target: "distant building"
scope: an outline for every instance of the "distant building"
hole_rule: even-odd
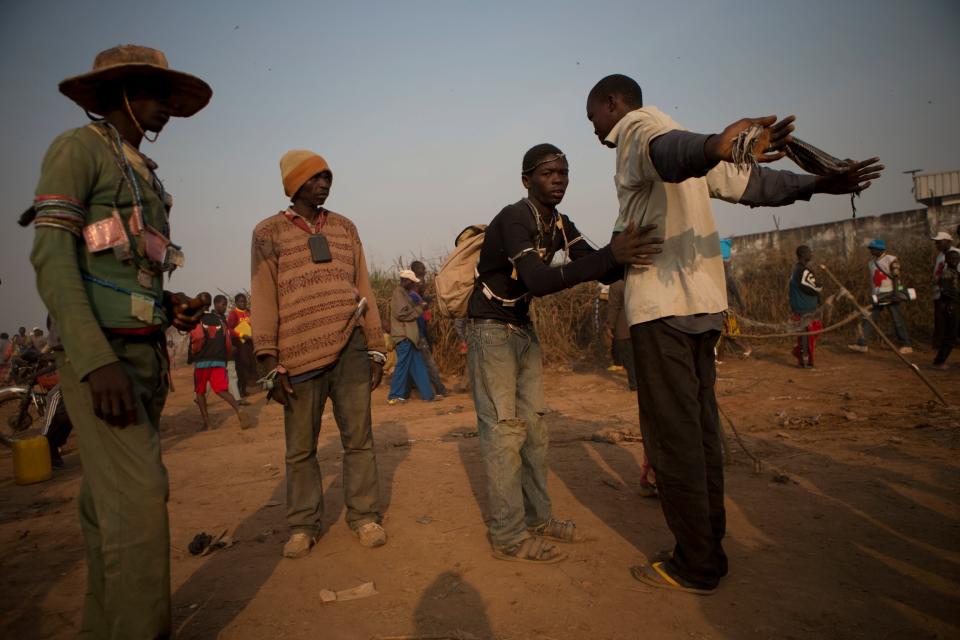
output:
[[[917,201],[929,207],[939,207],[960,204],[960,170],[946,172],[915,175],[913,176],[914,188],[913,192]]]

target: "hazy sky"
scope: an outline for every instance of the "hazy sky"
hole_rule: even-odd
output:
[[[861,215],[915,208],[905,170],[919,168],[929,172],[960,169],[960,3],[924,1],[603,2],[252,2],[100,0],[96,3],[0,0],[0,141],[0,203],[5,221],[0,228],[0,330],[41,323],[44,317],[27,257],[34,232],[16,227],[15,217],[31,203],[43,152],[58,132],[86,123],[84,113],[56,90],[60,79],[90,70],[96,52],[121,43],[145,44],[165,51],[172,66],[201,76],[214,88],[212,103],[192,119],[171,121],[156,144],[141,149],[160,164],[159,174],[174,196],[173,235],[186,251],[188,265],[174,275],[170,289],[234,291],[248,286],[250,233],[259,220],[285,207],[277,160],[289,148],[310,148],[326,156],[336,176],[328,206],[354,219],[372,265],[388,267],[400,256],[440,257],[466,224],[489,221],[504,205],[521,198],[520,159],[528,147],[547,140],[561,147],[571,159],[571,184],[561,208],[593,240],[605,243],[618,210],[612,179],[615,152],[599,145],[585,116],[585,96],[594,83],[608,73],[626,73],[640,82],[646,103],[656,105],[693,131],[714,132],[742,116],[797,114],[797,135],[839,157],[881,157],[888,170],[858,202]],[[717,203],[715,211],[723,235],[772,229],[772,211],[789,227],[849,217],[848,198],[816,196],[811,203],[779,209],[752,209]]]

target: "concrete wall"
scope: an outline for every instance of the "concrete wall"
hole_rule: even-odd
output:
[[[874,238],[883,238],[896,244],[896,239],[903,237],[929,237],[941,229],[949,231],[956,239],[956,229],[960,221],[960,205],[950,205],[903,211],[873,216],[853,218],[827,223],[732,237],[733,255],[748,259],[753,256],[772,251],[785,253],[791,256],[798,245],[805,244],[811,246],[814,250],[826,248],[834,249],[844,257],[848,257]]]

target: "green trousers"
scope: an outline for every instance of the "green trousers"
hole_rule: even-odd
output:
[[[168,391],[167,364],[160,342],[111,338],[110,342],[132,382],[137,406],[137,423],[122,429],[108,425],[94,415],[89,385],[78,378],[68,358],[61,357],[60,380],[68,413],[77,433],[84,474],[79,497],[80,518],[87,549],[87,584],[80,637],[111,639],[144,639],[167,638],[171,636],[169,533],[167,509],[168,477],[161,459],[159,420]]]

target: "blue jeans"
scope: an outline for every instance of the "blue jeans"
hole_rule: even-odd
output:
[[[408,376],[412,378],[418,389],[423,400],[431,402],[434,398],[434,394],[423,357],[415,345],[408,339],[403,339],[394,346],[397,356],[397,362],[391,380],[391,387],[387,399],[403,398],[406,394]]]
[[[898,304],[891,304],[883,306],[875,306],[872,308],[871,315],[872,320],[879,325],[879,316],[884,309],[889,309],[895,333],[898,341],[902,347],[908,347],[912,345],[908,335],[906,324]],[[862,321],[862,336],[857,342],[858,345],[867,346],[874,334],[874,330],[872,326],[867,320]]]
[[[478,421],[479,439],[487,477],[489,500],[489,533],[494,549],[510,548],[528,537],[526,529],[542,525],[551,518],[551,504],[547,489],[547,452],[548,446],[540,344],[532,325],[518,327],[500,323],[469,322],[467,333],[468,348],[467,363]]]

